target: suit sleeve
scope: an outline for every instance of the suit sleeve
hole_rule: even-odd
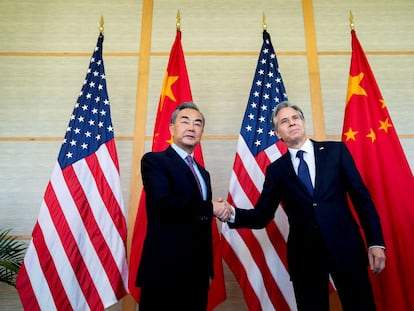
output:
[[[341,143],[341,152],[343,173],[346,178],[347,188],[352,204],[357,215],[364,232],[368,246],[376,245],[385,246],[379,217],[369,192],[359,172],[349,151],[344,143]]]
[[[273,219],[280,200],[275,182],[270,171],[270,166],[268,166],[266,170],[265,180],[263,185],[263,189],[257,202],[254,209],[244,209],[236,208],[235,214],[235,218],[234,223],[228,223],[230,228],[245,228],[260,229],[265,227]]]

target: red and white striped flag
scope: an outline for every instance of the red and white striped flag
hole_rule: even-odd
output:
[[[261,192],[267,165],[274,161],[287,151],[285,144],[278,140],[272,128],[271,115],[277,104],[288,99],[279,69],[276,55],[268,32],[263,31],[263,42],[253,82],[238,141],[237,150],[232,172],[228,196],[228,201],[237,207],[247,209],[253,208],[258,199]],[[287,269],[286,252],[286,241],[289,228],[286,214],[281,206],[277,210],[274,220],[263,230],[239,229],[229,229],[228,224],[223,224],[222,230],[223,236],[223,256],[239,283],[243,292],[249,310],[282,310],[297,310],[293,289]]]
[[[100,33],[82,89],[70,119],[58,158],[45,192],[38,219],[33,229],[32,238],[16,281],[16,287],[25,310],[103,310],[120,300],[127,292],[126,229],[126,221],[120,182],[119,166],[110,111],[102,52],[103,34]]]

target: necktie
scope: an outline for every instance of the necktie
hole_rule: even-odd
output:
[[[202,187],[199,179],[195,170],[193,166],[193,159],[189,154],[186,158],[186,159],[191,170],[196,180],[200,193],[202,194]]]
[[[300,149],[297,153],[296,158],[297,156],[300,160],[298,168],[298,176],[299,178],[305,186],[310,194],[313,195],[313,187],[310,176],[309,169],[307,164],[303,158],[304,151]]]

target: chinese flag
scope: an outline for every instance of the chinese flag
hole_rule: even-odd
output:
[[[394,126],[372,72],[367,59],[354,30],[352,30],[352,52],[342,138],[348,147],[365,182],[370,192],[380,217],[386,245],[386,267],[382,273],[371,278],[378,311],[398,310],[399,311],[414,310],[414,266],[412,262],[414,257],[414,206],[413,202],[414,180],[409,164],[405,156]]]
[[[158,108],[154,130],[152,151],[160,151],[164,150],[173,142],[169,130],[169,126],[171,115],[175,108],[183,102],[192,101],[192,97],[184,55],[181,43],[181,31],[177,29],[175,41],[170,52],[170,56],[162,87]],[[145,202],[145,192],[142,191],[133,232],[130,260],[128,285],[131,295],[139,302],[140,289],[135,286],[136,277],[140,260],[147,224]],[[215,219],[214,218],[212,223],[213,229],[214,269],[215,277],[212,281],[209,293],[208,310],[211,310],[219,304],[224,301],[226,297],[220,245],[220,237]],[[198,145],[194,151],[194,155],[198,163],[204,166],[204,162],[202,154],[201,145]]]

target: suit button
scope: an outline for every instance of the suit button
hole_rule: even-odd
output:
[[[196,218],[200,221],[205,222],[203,221],[208,221],[209,219],[209,217],[207,216],[196,216]]]

